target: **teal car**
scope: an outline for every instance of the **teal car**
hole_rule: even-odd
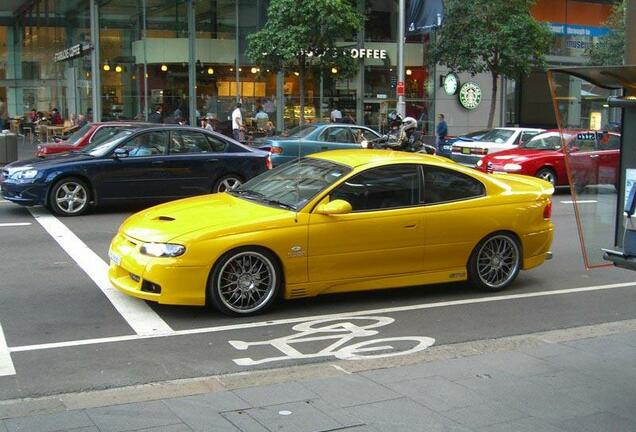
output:
[[[274,167],[286,162],[314,153],[330,150],[343,149],[362,148],[361,143],[364,140],[370,141],[379,137],[378,133],[367,127],[351,124],[333,124],[311,123],[291,129],[286,136],[278,136],[267,138],[258,149],[270,152],[270,161]]]

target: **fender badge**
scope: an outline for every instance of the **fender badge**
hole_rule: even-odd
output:
[[[288,254],[289,257],[301,257],[305,255],[305,254],[301,246],[299,245],[295,245],[290,248],[290,252]]]

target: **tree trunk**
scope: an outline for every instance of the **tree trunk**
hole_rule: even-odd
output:
[[[300,69],[299,70],[299,80],[300,102],[300,120],[298,124],[303,125],[305,121],[304,113],[305,101],[305,63],[304,58],[301,58],[299,62]]]
[[[498,80],[499,75],[495,71],[491,71],[492,80],[492,84],[491,103],[488,121],[488,129],[493,129],[493,124],[496,105],[497,100]]]

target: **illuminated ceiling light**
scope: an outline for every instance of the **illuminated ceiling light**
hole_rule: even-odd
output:
[[[239,68],[239,72],[242,72],[242,68]]]
[[[299,76],[300,75],[299,72],[295,71],[294,74],[295,76]]]
[[[136,75],[134,73],[131,77],[132,80],[135,80],[136,79]]]
[[[230,68],[231,73],[233,71],[235,70],[232,68]]]
[[[270,71],[270,69],[268,69],[265,71],[269,73]]]
[[[408,75],[408,76],[412,75],[412,70],[410,69],[406,69],[406,75]]]
[[[208,75],[210,75],[214,74],[214,69],[211,67],[210,66],[207,70]]]
[[[149,76],[146,72],[145,77],[146,78],[150,77]]]
[[[333,67],[331,70],[332,75],[333,74],[337,74],[338,72],[337,68]]]
[[[251,73],[255,74],[256,72],[257,74],[258,70],[256,67],[252,67],[251,69]]]
[[[168,68],[166,64],[162,64],[160,70],[161,68],[161,71],[165,72],[169,69]]]
[[[103,70],[106,71],[110,71],[110,69],[111,69],[109,64],[107,63],[103,65]]]
[[[115,67],[115,71],[118,73],[121,73],[123,69],[122,68],[120,65],[118,65]]]

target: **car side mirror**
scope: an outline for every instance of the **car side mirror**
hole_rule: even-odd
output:
[[[352,212],[352,207],[350,203],[344,200],[339,199],[323,204],[318,205],[314,213],[325,215],[347,214]]]
[[[113,153],[113,157],[116,159],[121,159],[126,158],[129,156],[129,152],[127,149],[121,148],[116,148]]]

